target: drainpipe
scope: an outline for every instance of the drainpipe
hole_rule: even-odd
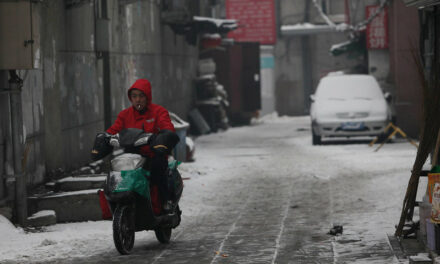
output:
[[[24,142],[25,141],[23,133],[23,116],[22,111],[21,90],[23,85],[23,81],[18,76],[14,70],[10,70],[10,75],[9,84],[11,119],[11,130],[13,153],[15,184],[15,220],[22,226],[26,226],[27,212],[27,203],[26,180],[22,163]]]
[[[103,93],[104,115],[104,123],[105,129],[109,128],[112,124],[112,119],[111,96],[111,85],[110,78],[111,74],[110,65],[109,34],[109,25],[107,2],[108,1],[104,0],[100,2],[101,4],[101,17],[98,22],[101,27],[98,28],[106,35],[100,35],[100,39],[98,41],[103,45],[99,45],[98,50],[101,54],[103,61]]]

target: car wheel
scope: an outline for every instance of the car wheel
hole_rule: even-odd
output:
[[[313,127],[312,128],[312,144],[315,145],[320,145],[321,143],[321,136],[315,134]]]

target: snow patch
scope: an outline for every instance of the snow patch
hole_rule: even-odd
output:
[[[56,216],[56,215],[55,211],[51,210],[43,210],[41,211],[40,211],[36,213],[29,217],[28,216],[28,220],[30,220],[42,217],[49,216]]]
[[[103,181],[106,179],[106,176],[98,176],[96,177],[68,177],[58,180],[57,182],[61,183],[63,182],[67,182],[84,181],[94,181],[98,182]]]
[[[0,216],[0,236],[2,239],[3,240],[7,240],[12,237],[17,235],[23,232],[22,230],[15,227],[8,219],[1,215]]]

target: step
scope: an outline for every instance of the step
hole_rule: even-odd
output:
[[[67,177],[56,181],[51,186],[53,191],[60,192],[77,191],[90,189],[94,189],[103,188],[106,177],[106,174],[99,174],[97,175],[84,175]],[[45,185],[49,187],[51,185]]]
[[[55,211],[58,223],[67,222],[72,222],[91,221],[102,220],[102,213],[100,208],[98,192],[99,188],[95,189],[91,189],[78,191],[60,192],[56,193],[52,192],[37,196],[28,197],[28,203],[30,214],[40,211],[47,210],[51,210]]]
[[[27,218],[27,225],[29,226],[36,227],[40,227],[44,226],[53,225],[57,223],[57,220],[55,211],[51,210],[42,210],[44,211],[39,211],[31,216]]]

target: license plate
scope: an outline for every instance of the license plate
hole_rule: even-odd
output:
[[[356,131],[357,130],[363,130],[364,128],[364,123],[362,122],[346,122],[341,124],[341,129],[344,130]]]

